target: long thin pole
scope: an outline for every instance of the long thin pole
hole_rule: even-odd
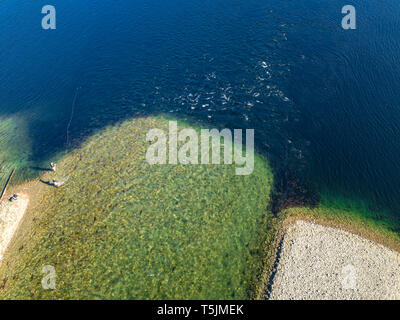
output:
[[[71,113],[67,128],[67,136],[66,140],[67,148],[69,147],[69,142],[70,144],[69,137],[69,131],[71,124],[73,118],[75,105],[78,94],[80,87],[77,87],[75,93],[72,104],[71,109]]]
[[[7,181],[4,188],[3,189],[0,199],[0,203],[2,201],[5,194],[8,186],[11,181],[12,178],[16,170],[16,168],[14,168]]]

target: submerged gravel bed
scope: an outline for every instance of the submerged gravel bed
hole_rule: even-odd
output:
[[[290,226],[284,236],[277,269],[275,273],[269,298],[274,299],[392,299],[400,299],[400,254],[390,249],[358,236],[342,230],[303,221],[298,221]]]

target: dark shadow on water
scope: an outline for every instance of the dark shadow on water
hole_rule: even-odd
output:
[[[52,170],[48,168],[34,167],[29,167],[29,169],[36,171],[42,171],[49,172]]]
[[[45,181],[41,179],[40,178],[40,182],[49,186],[54,186],[54,184],[49,181]]]
[[[315,186],[311,183],[298,177],[295,171],[286,166],[281,168],[275,172],[275,176],[273,189],[271,193],[271,200],[270,209],[273,214],[277,217],[282,210],[294,207],[304,207],[315,208],[321,202],[321,196]]]
[[[266,290],[264,293],[265,297],[268,300],[270,298],[274,281],[277,271],[278,266],[280,261],[282,250],[283,243],[284,239],[284,235],[282,235],[278,245],[275,260],[272,269],[271,275],[270,275]]]

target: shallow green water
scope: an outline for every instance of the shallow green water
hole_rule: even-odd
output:
[[[30,140],[27,133],[26,124],[23,117],[17,115],[10,117],[0,117],[0,188],[2,188],[9,175],[13,168],[18,167],[26,166],[31,150]]]
[[[16,243],[12,245],[9,256],[0,268],[0,279],[8,278],[7,287],[0,291],[0,298],[33,298],[182,299],[247,299],[263,261],[264,240],[273,219],[266,209],[268,205],[272,176],[269,166],[261,157],[256,157],[254,174],[247,176],[236,176],[233,165],[162,165],[150,166],[145,160],[145,154],[148,144],[145,140],[145,133],[153,127],[168,129],[168,121],[151,118],[135,120],[110,128],[88,140],[83,147],[58,163],[57,179],[68,179],[64,187],[57,189],[48,187],[39,199],[36,209],[26,214],[29,218],[22,227]],[[41,288],[42,268],[45,264],[54,266],[57,273],[57,289],[46,291]],[[37,217],[36,224],[31,221],[32,217]],[[23,245],[23,250],[17,250]]]

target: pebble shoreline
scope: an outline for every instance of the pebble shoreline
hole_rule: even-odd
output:
[[[285,300],[289,299],[298,300],[339,300],[400,299],[400,254],[379,244],[342,230],[313,223],[299,220],[288,228],[283,239],[278,266],[274,275],[269,300]]]
[[[7,247],[15,233],[21,220],[23,217],[28,206],[29,200],[28,196],[24,194],[19,194],[18,200],[12,202],[6,199],[0,203],[0,263],[7,248]]]

